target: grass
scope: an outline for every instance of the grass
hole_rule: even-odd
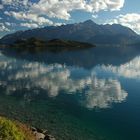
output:
[[[0,140],[35,140],[35,138],[30,129],[25,125],[15,121],[12,121],[2,117],[0,117]]]

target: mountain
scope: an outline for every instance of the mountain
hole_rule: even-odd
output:
[[[1,44],[11,44],[20,39],[27,39],[33,37],[41,39],[46,41],[57,38],[58,39],[70,40],[81,41],[96,44],[132,44],[140,41],[140,36],[134,32],[134,31],[127,27],[118,24],[108,25],[110,24],[103,25],[99,25],[95,23],[91,20],[87,20],[87,21],[79,23],[63,25],[59,26],[52,26],[41,28],[34,29],[23,31],[19,31],[15,33],[4,36],[0,41]]]

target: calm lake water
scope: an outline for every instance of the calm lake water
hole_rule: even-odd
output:
[[[38,53],[34,52],[26,53],[28,52],[15,52],[11,50],[0,50],[0,115],[3,115],[12,119],[16,119],[25,123],[44,129],[48,129],[51,134],[55,136],[57,140],[138,140],[140,137],[140,49],[133,47],[114,47],[99,47],[72,51],[50,52],[47,51]]]

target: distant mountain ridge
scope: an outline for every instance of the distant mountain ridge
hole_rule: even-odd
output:
[[[86,42],[94,44],[132,44],[138,42],[140,42],[140,36],[137,34],[131,29],[127,27],[118,24],[108,25],[110,24],[103,25],[99,25],[95,23],[91,20],[86,20],[88,21],[72,24],[70,24],[58,26],[48,26],[43,28],[39,28],[23,31],[19,31],[12,34],[7,35],[3,37],[0,41],[1,44],[11,44],[20,39],[27,39],[33,37],[41,39],[46,41],[57,38],[58,39],[70,40]]]

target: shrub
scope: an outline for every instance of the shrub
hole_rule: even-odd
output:
[[[2,117],[0,117],[0,140],[33,140],[35,139],[30,129],[28,128],[27,127],[27,126],[20,123],[9,120]]]

